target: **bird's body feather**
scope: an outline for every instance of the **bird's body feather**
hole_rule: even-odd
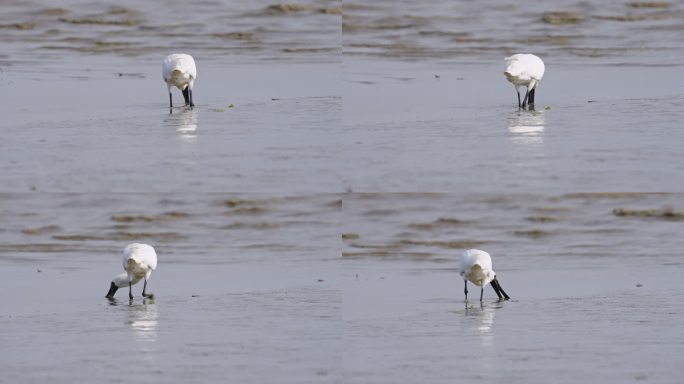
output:
[[[518,98],[518,102],[519,108],[524,108],[529,101],[531,107],[534,103],[536,89],[544,74],[545,70],[545,66],[543,62],[538,56],[531,54],[516,54],[505,58],[507,65],[504,73],[508,81],[514,85]],[[527,91],[521,104],[519,87],[525,86]]]
[[[197,71],[194,59],[192,56],[185,54],[171,54],[164,59],[162,65],[162,75],[163,79],[167,85],[169,96],[169,107],[173,107],[172,95],[171,91],[173,87],[179,88],[183,94],[185,100],[185,104],[190,106],[190,108],[194,108],[193,95],[193,90],[194,82],[197,77]]]
[[[138,243],[133,243],[126,246],[122,253],[122,262],[125,272],[116,276],[112,279],[110,290],[106,297],[112,298],[118,288],[122,288],[128,286],[129,288],[144,279],[145,283],[143,290],[143,296],[145,296],[145,288],[152,272],[157,266],[157,257],[155,249],[150,245]],[[129,290],[130,297],[132,297]]]
[[[538,83],[543,77],[545,70],[545,66],[542,60],[538,56],[531,54],[517,54],[506,58],[505,58],[507,65],[506,69],[504,73],[509,81],[515,85],[520,86],[527,86],[532,82]]]
[[[491,257],[487,252],[475,249],[465,250],[461,257],[459,271],[461,276],[465,279],[478,286],[483,286],[489,283],[496,275],[492,269]]]
[[[163,78],[170,88],[174,86],[182,91],[187,87],[193,88],[194,81],[197,77],[197,72],[195,62],[192,56],[185,54],[171,54],[166,57],[163,62],[162,72]]]
[[[487,252],[475,249],[470,249],[463,252],[460,261],[459,272],[464,280],[464,293],[467,301],[468,290],[467,285],[468,281],[480,287],[480,300],[482,303],[484,288],[489,283],[496,293],[500,300],[503,299],[508,300],[510,298],[502,288],[492,267],[491,257]]]
[[[127,245],[123,252],[123,266],[130,278],[148,278],[152,271],[156,269],[157,263],[157,256],[153,247],[147,244],[135,243]]]

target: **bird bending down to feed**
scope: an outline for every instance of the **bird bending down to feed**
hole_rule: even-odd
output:
[[[533,110],[535,95],[535,91],[545,72],[545,66],[543,62],[538,56],[531,54],[516,54],[506,58],[507,66],[504,73],[507,78],[515,87],[518,97],[518,104],[519,108],[525,108],[528,104]],[[519,86],[524,86],[528,89],[521,104]]]
[[[131,287],[144,278],[144,283],[142,297],[151,297],[154,295],[146,293],[147,282],[153,270],[155,270],[157,265],[157,256],[153,247],[147,244],[133,243],[124,248],[122,261],[125,272],[114,277],[112,281],[106,297],[111,299],[119,288],[128,286],[129,290],[129,299],[133,299]]]
[[[467,286],[468,280],[476,285],[481,287],[480,301],[482,301],[484,286],[490,284],[500,299],[510,299],[501,286],[498,281],[495,273],[492,268],[491,256],[486,252],[475,249],[469,249],[464,252],[461,257],[459,271],[465,282],[464,292],[466,301],[468,292]]]
[[[171,90],[173,85],[182,91],[185,101],[185,105],[189,105],[192,109],[194,105],[192,94],[193,85],[197,76],[197,72],[195,62],[192,56],[185,54],[171,54],[164,59],[162,71],[163,79],[167,84],[169,95],[170,108],[173,108]]]

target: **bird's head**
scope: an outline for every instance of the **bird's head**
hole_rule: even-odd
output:
[[[484,286],[490,283],[496,278],[496,274],[495,272],[490,270],[485,274],[485,280],[484,280],[482,285]]]
[[[128,277],[126,273],[122,273],[114,277],[111,282],[109,290],[106,296],[107,297],[112,299],[114,295],[118,289],[129,285],[129,281]]]

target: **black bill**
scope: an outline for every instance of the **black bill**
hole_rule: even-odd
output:
[[[118,289],[118,287],[113,283],[115,282],[111,282],[110,288],[106,296],[108,298],[113,298],[114,296],[114,295]]]
[[[500,284],[497,278],[496,277],[492,280],[491,284],[493,288],[496,292],[500,299],[503,297],[504,299],[509,300],[510,298],[503,289]]]

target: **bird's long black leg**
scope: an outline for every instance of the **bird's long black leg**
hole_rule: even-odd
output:
[[[468,292],[467,285],[467,280],[464,280],[464,287],[465,301],[467,301],[467,296]]]
[[[536,87],[529,92],[529,98],[528,102],[530,106],[534,106],[535,100],[534,102],[535,96]]]
[[[145,298],[152,298],[154,295],[151,293],[146,293],[147,280],[144,280],[144,283],[142,295]]]
[[[481,301],[482,303],[483,297],[484,283],[481,287],[480,303]]]
[[[524,98],[522,104],[522,108],[524,109],[527,105],[528,104],[529,90],[527,90]]]
[[[517,92],[518,102],[519,110],[522,107],[521,104],[520,94],[518,90]]]
[[[169,96],[170,108],[172,108],[173,107],[172,102],[172,94],[173,93],[169,92]]]
[[[132,290],[132,283],[133,282],[129,281],[129,299],[131,300],[133,299]]]
[[[185,105],[189,105],[190,103],[189,91],[189,87],[186,86],[186,87],[182,92],[183,95],[185,100]]]
[[[194,104],[192,94],[192,90],[190,89],[188,90],[190,106],[192,109],[194,106]]]

